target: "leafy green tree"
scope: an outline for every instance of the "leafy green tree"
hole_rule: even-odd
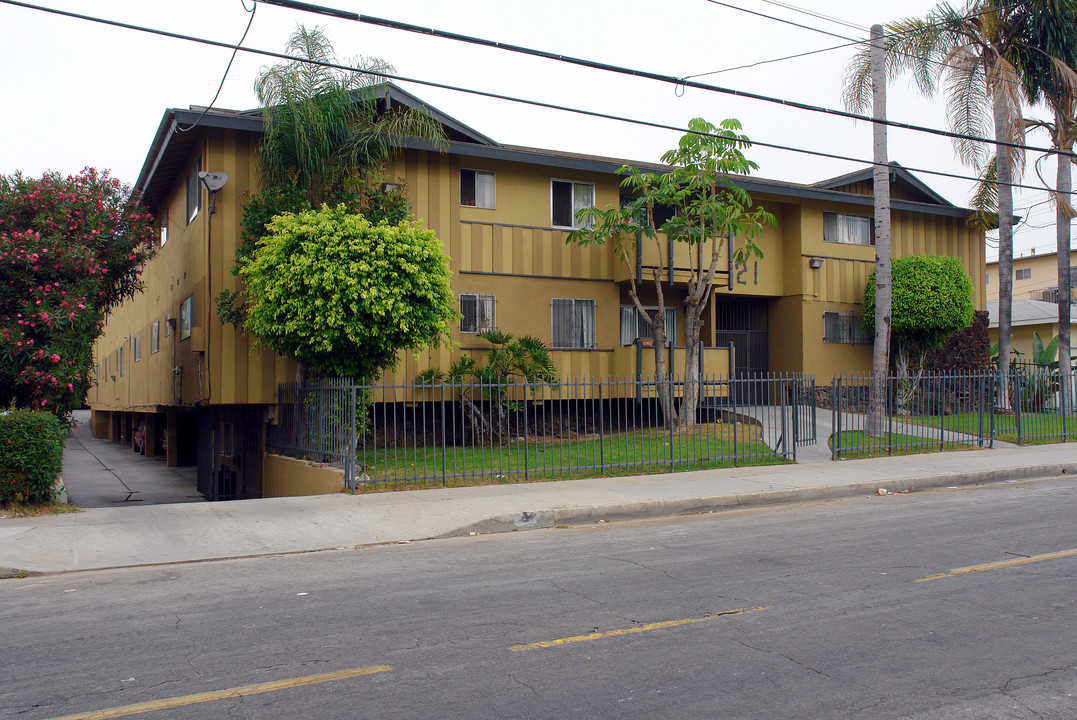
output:
[[[943,1],[924,17],[902,19],[886,25],[885,62],[888,80],[907,70],[925,95],[934,96],[940,82],[945,86],[949,123],[954,131],[966,137],[954,140],[958,156],[966,163],[976,167],[983,177],[996,181],[992,190],[979,191],[975,200],[996,200],[999,240],[1000,299],[999,326],[1004,361],[1008,361],[1012,305],[1013,205],[1011,179],[1024,164],[1020,150],[1002,143],[1021,144],[1024,135],[1020,69],[1012,62],[1021,39],[1015,21],[1023,3],[1000,0],[969,0],[961,10]],[[861,112],[871,106],[871,48],[864,46],[846,68],[844,99],[847,107]],[[992,129],[995,142],[994,162],[985,144],[967,137],[987,137]]]
[[[243,329],[280,354],[297,359],[319,374],[349,376],[368,380],[395,366],[399,349],[417,351],[438,345],[449,333],[452,322],[458,317],[450,288],[448,262],[436,234],[417,223],[373,224],[343,207],[279,215],[267,224],[268,234],[258,242],[252,254],[240,260],[239,276],[246,284],[247,299]]]
[[[911,367],[919,377],[922,372],[924,358],[928,351],[938,347],[950,335],[969,326],[973,321],[972,288],[971,282],[959,259],[952,257],[922,256],[908,256],[892,260],[892,316],[891,337],[897,348],[895,363],[899,376],[907,376]],[[871,272],[866,286],[862,320],[864,329],[873,333],[875,318],[875,273]],[[918,357],[909,357],[914,348],[919,352]]]
[[[346,201],[363,183],[367,172],[380,168],[393,155],[395,138],[411,136],[427,140],[437,147],[445,147],[448,141],[440,124],[427,113],[408,108],[379,108],[376,89],[385,82],[376,73],[394,73],[392,65],[378,58],[358,58],[347,62],[355,68],[351,73],[315,63],[339,64],[331,43],[320,27],[310,29],[300,25],[289,38],[285,53],[296,58],[262,69],[254,87],[263,109],[264,131],[260,159],[265,187],[298,187],[312,207]]]
[[[749,256],[762,257],[762,252],[755,242],[765,226],[776,223],[772,215],[753,203],[749,194],[735,184],[735,176],[748,175],[759,167],[742,153],[752,145],[745,135],[737,134],[742,125],[735,119],[726,119],[718,127],[698,117],[689,122],[689,132],[680,139],[678,146],[662,155],[662,161],[672,167],[665,173],[649,173],[630,166],[621,167],[622,187],[634,198],[618,207],[586,208],[577,215],[582,227],[570,233],[567,241],[585,245],[610,243],[633,279],[628,290],[635,307],[653,330],[658,394],[667,422],[681,430],[694,426],[698,402],[699,346],[703,315],[713,290],[713,282],[727,238],[736,237],[744,244],[728,248],[737,262],[744,262]],[[678,415],[670,391],[665,356],[667,337],[665,325],[666,300],[662,280],[668,268],[652,267],[651,276],[659,307],[653,315],[646,311],[636,292],[636,244],[653,242],[657,257],[665,256],[659,232],[698,251],[687,253],[689,261],[684,327],[685,335],[684,398]],[[658,222],[655,213],[660,207],[673,213],[669,220]]]
[[[47,172],[40,180],[17,174],[0,178],[0,405],[47,410],[63,418],[80,405],[93,379],[92,345],[102,332],[104,320],[112,308],[141,289],[139,276],[144,263],[151,257],[159,231],[153,218],[132,200],[129,189],[106,173],[88,168],[71,177]]]
[[[259,156],[263,190],[251,197],[244,209],[243,240],[233,273],[247,280],[251,268],[262,269],[260,293],[275,281],[264,275],[266,253],[258,247],[275,218],[332,206],[322,218],[362,214],[373,227],[384,221],[390,228],[399,228],[411,218],[404,188],[382,189],[382,171],[400,137],[411,136],[429,141],[434,148],[447,146],[443,127],[426,112],[378,103],[379,73],[393,73],[392,65],[374,57],[352,60],[353,72],[326,66],[338,64],[334,49],[322,29],[299,26],[288,40],[286,53],[294,58],[262,69],[254,86],[263,109],[264,133]],[[292,305],[293,310],[314,321],[306,330],[312,335],[301,339],[268,321],[263,298],[256,298],[253,289],[222,292],[216,299],[218,318],[243,328],[267,345],[298,361],[297,379],[305,378],[308,364],[317,372],[336,372],[335,368],[366,377],[394,364],[396,350],[412,347],[419,337],[438,324],[439,313],[420,324],[418,334],[402,327],[396,334],[379,331],[378,342],[372,342],[373,334],[361,343],[372,353],[363,360],[353,357],[335,359],[315,349],[348,345],[331,330],[338,319],[323,324],[325,307]],[[391,337],[402,338],[403,344],[393,348],[381,341]],[[381,265],[380,258],[361,259],[372,268]],[[286,268],[278,266],[281,283],[288,274]],[[374,290],[390,293],[391,284]],[[327,333],[323,339],[316,336],[320,329]],[[354,232],[354,218],[347,225]]]

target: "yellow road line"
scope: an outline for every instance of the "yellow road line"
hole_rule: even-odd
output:
[[[955,569],[951,571],[914,580],[914,582],[924,582],[977,572],[1004,568],[1073,556],[1077,556],[1077,549],[1066,550],[1023,558],[1019,558],[974,566]]]
[[[375,665],[288,679],[261,683],[220,690],[162,699],[88,712],[67,715],[53,720],[102,720],[108,718],[115,718],[224,699],[239,697],[321,683],[390,671],[392,667],[384,665]]]
[[[561,646],[568,644],[587,641],[621,636],[636,633],[668,628],[709,621],[727,616],[768,610],[772,606],[758,606],[750,608],[740,608],[716,613],[702,617],[665,621],[604,632],[561,638],[553,640],[537,642],[525,645],[516,645],[511,647],[511,651],[517,651]]]

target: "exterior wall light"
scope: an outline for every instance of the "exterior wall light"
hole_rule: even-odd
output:
[[[810,268],[815,270],[820,269],[823,265],[825,261],[821,258],[811,258],[809,262]]]

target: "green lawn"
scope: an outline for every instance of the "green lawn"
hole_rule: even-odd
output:
[[[872,437],[861,431],[843,431],[840,436],[841,459],[855,459],[885,456],[915,454],[940,451],[940,444],[937,438],[933,438],[896,433],[891,433],[880,438]],[[967,443],[946,441],[943,445],[943,450],[962,450],[971,449],[976,446]],[[833,450],[835,439],[832,435],[828,443]]]
[[[527,443],[511,442],[480,447],[472,446],[435,447],[360,448],[359,459],[368,465],[368,475],[374,483],[360,489],[371,491],[439,486],[444,485],[455,486],[629,475],[744,465],[775,464],[785,462],[762,442],[759,427],[738,425],[735,445],[732,425],[724,423],[701,424],[691,431],[670,436],[665,429],[644,429],[602,436],[583,435],[560,441],[532,437]]]
[[[1022,431],[1022,443],[1027,444],[1039,444],[1063,442],[1062,418],[1056,413],[1033,412],[1021,412],[1020,416]],[[945,430],[977,435],[979,432],[979,415],[975,413],[961,413],[944,416]],[[996,439],[1017,444],[1018,440],[1016,425],[1017,415],[1010,413],[996,413],[994,415],[994,435]],[[904,422],[938,428],[941,420],[938,416],[910,416],[905,418],[895,418],[895,422]],[[1066,417],[1065,440],[1077,440],[1077,417]],[[985,437],[990,436],[992,419],[990,415],[985,415],[983,429]]]

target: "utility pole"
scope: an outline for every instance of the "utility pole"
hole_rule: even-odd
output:
[[[873,122],[873,176],[875,251],[875,333],[872,360],[872,375],[866,431],[870,437],[880,437],[885,433],[886,392],[889,369],[889,352],[891,320],[891,251],[890,168],[887,155],[887,127],[883,122]],[[873,101],[873,118],[877,121],[886,120],[886,90],[884,37],[882,25],[876,24],[871,27],[871,58]]]

